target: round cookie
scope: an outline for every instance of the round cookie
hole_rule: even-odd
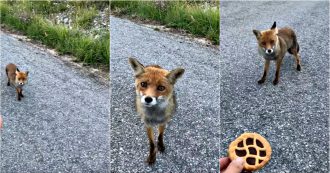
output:
[[[230,160],[234,160],[238,157],[242,157],[245,161],[243,169],[247,171],[254,171],[260,169],[266,165],[269,160],[270,160],[272,151],[271,147],[269,143],[265,138],[260,135],[256,133],[244,133],[233,141],[229,146],[228,153]]]

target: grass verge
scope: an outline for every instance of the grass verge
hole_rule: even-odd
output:
[[[109,65],[110,49],[109,51],[110,43],[110,37],[109,32],[103,32],[97,37],[85,33],[80,29],[89,26],[96,14],[95,7],[93,10],[85,11],[79,7],[77,11],[77,19],[73,28],[69,28],[63,24],[56,24],[44,16],[46,16],[66,10],[66,6],[60,3],[57,5],[51,4],[54,3],[49,1],[29,2],[25,1],[21,2],[4,2],[0,2],[1,23],[7,27],[19,31],[31,39],[39,41],[43,44],[55,49],[61,54],[67,54],[72,55],[85,64],[90,65],[103,66],[105,67]]]
[[[212,43],[218,45],[219,43],[219,23],[220,19],[219,4],[219,0],[212,3],[208,3],[203,1],[165,1],[161,2],[147,1],[110,1],[110,7],[113,14],[118,15],[123,15],[131,17],[137,17],[143,20],[151,20],[159,22],[162,24],[172,28],[183,29],[192,34],[200,37],[204,37],[212,41]]]

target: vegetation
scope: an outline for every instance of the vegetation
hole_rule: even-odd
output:
[[[219,5],[219,1],[208,2],[202,1],[189,1],[162,1],[158,2],[152,1],[111,1],[110,6],[113,14],[118,15],[125,15],[131,17],[137,17],[142,20],[151,20],[159,22],[162,24],[172,28],[183,29],[192,34],[196,36],[204,37],[210,40],[215,44],[219,44],[219,22],[220,18]]]
[[[34,40],[40,41],[44,44],[52,48],[54,48],[61,54],[69,54],[75,56],[79,62],[80,61],[87,65],[108,66],[110,53],[110,37],[108,27],[108,25],[93,30],[96,16],[98,18],[99,8],[107,8],[110,2],[88,2],[82,1],[78,2],[40,1],[0,1],[1,20],[1,24],[8,28],[17,30]],[[60,15],[65,16],[63,22],[63,17],[59,19]]]

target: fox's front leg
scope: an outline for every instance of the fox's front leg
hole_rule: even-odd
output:
[[[157,147],[160,152],[164,152],[165,150],[165,146],[163,140],[164,133],[165,129],[165,125],[160,125],[158,128],[159,133]]]
[[[25,97],[24,96],[22,93],[23,90],[21,88],[20,93],[21,97]]]
[[[265,82],[268,71],[269,70],[270,60],[265,60],[264,68],[264,72],[262,78],[257,82],[260,84],[264,83]]]
[[[149,153],[149,155],[147,159],[147,163],[150,165],[153,165],[151,164],[155,163],[156,159],[156,149],[154,141],[154,136],[152,127],[147,127],[147,133],[149,141],[150,148]]]
[[[280,75],[280,69],[282,62],[283,58],[284,57],[280,58],[276,61],[276,69],[275,78],[273,82],[274,85],[277,85],[279,81]]]
[[[17,93],[17,97],[18,101],[21,101],[21,89],[20,88],[16,88]]]

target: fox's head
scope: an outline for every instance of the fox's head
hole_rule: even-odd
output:
[[[274,22],[271,28],[267,30],[263,31],[255,30],[253,30],[253,32],[255,35],[258,41],[259,47],[263,49],[264,53],[267,55],[271,55],[275,53],[275,49],[278,41],[278,35],[277,37],[278,31],[278,30],[276,26],[276,22]]]
[[[15,81],[18,86],[23,86],[27,83],[28,77],[28,73],[29,73],[28,71],[24,72],[22,72],[16,71],[16,81]]]
[[[158,106],[167,103],[168,99],[172,97],[175,82],[179,78],[184,74],[184,69],[180,68],[177,68],[171,71],[166,70],[157,65],[144,66],[134,58],[129,58],[129,62],[135,73],[135,77],[136,95],[140,96],[141,102],[144,106],[151,107],[158,105]]]

